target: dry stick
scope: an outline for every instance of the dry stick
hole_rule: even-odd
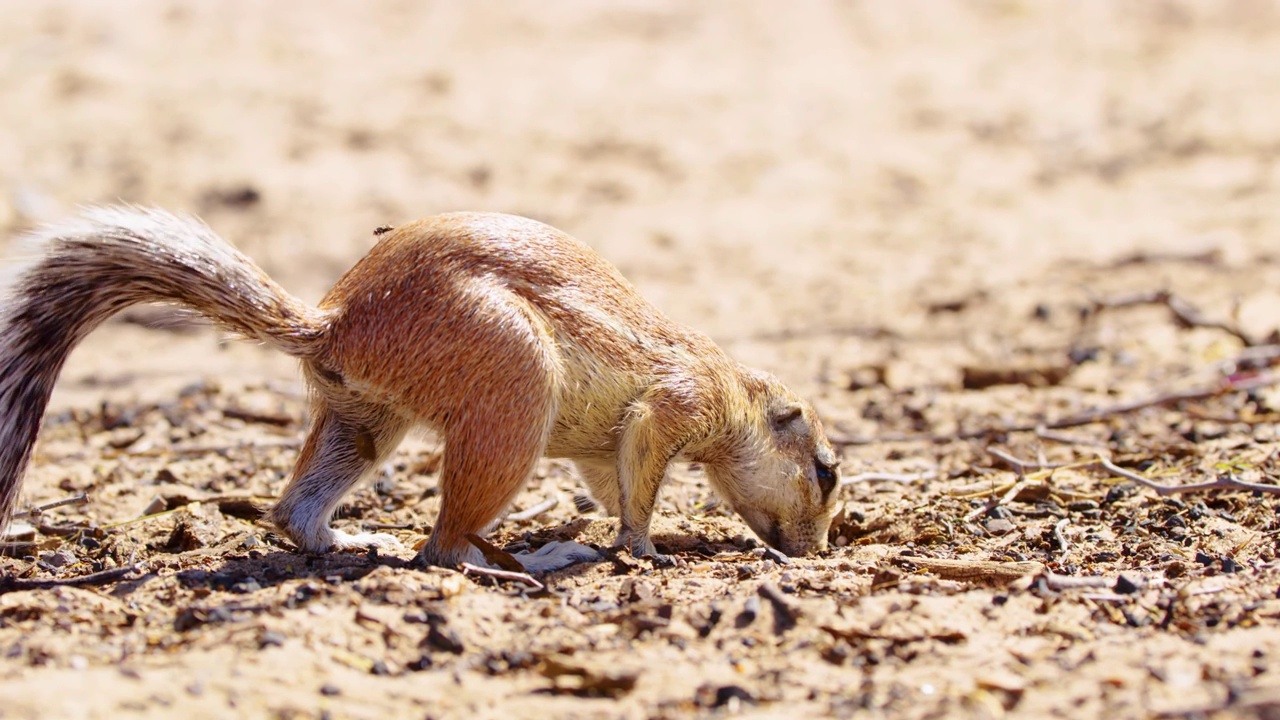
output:
[[[183,510],[185,506],[181,506],[173,508],[113,523],[102,525],[101,528],[105,530],[118,528],[178,513]]]
[[[518,581],[539,590],[545,590],[545,585],[527,573],[517,572],[479,566],[468,563],[462,563],[462,573],[467,576],[474,575],[488,576],[500,579]]]
[[[948,435],[939,435],[927,433],[892,435],[876,438],[863,438],[830,436],[828,440],[837,445],[859,445],[883,442],[929,441],[936,443],[979,438],[998,433],[1033,432],[1040,430],[1055,430],[1092,424],[1148,408],[1176,404],[1182,402],[1208,399],[1230,392],[1249,391],[1280,383],[1280,374],[1268,372],[1235,381],[1229,381],[1212,387],[1165,393],[1151,397],[1087,411],[1049,422],[1036,422],[959,432]]]
[[[7,541],[5,542],[0,542],[0,556],[17,557],[22,557],[16,553],[28,553],[35,550],[40,549],[41,543],[34,541]]]
[[[231,419],[237,419],[249,423],[267,424],[278,427],[285,427],[299,423],[299,420],[289,415],[261,412],[239,407],[228,407],[221,410],[224,417]]]
[[[1042,576],[1047,589],[1056,591],[1085,588],[1093,588],[1114,587],[1117,582],[1116,578],[1111,578],[1100,576],[1083,576],[1085,577],[1062,575],[1046,571]]]
[[[1065,527],[1070,524],[1070,518],[1063,518],[1054,526],[1053,535],[1059,547],[1062,559],[1066,557],[1069,551],[1069,543],[1065,536],[1064,531]]]
[[[1200,327],[1220,330],[1237,338],[1247,346],[1255,346],[1257,341],[1235,325],[1224,321],[1212,320],[1206,317],[1196,308],[1186,301],[1166,290],[1144,293],[1105,300],[1094,300],[1094,311],[1153,304],[1166,306],[1173,315],[1178,324],[1184,328]]]
[[[1236,479],[1233,475],[1220,476],[1211,481],[1184,485],[1167,485],[1156,482],[1144,476],[1118,466],[1099,455],[1096,462],[1099,466],[1116,475],[1130,480],[1142,486],[1153,490],[1160,496],[1191,492],[1232,489],[1273,494],[1280,494],[1280,485],[1273,485],[1247,482]]]
[[[524,521],[531,520],[542,514],[555,508],[558,504],[558,499],[553,496],[547,500],[537,504],[523,511],[511,513],[506,516],[506,519],[512,521]]]
[[[78,495],[47,503],[14,513],[12,519],[36,517],[51,509],[70,505],[81,504],[89,502],[89,497],[87,493],[82,493]]]
[[[991,500],[983,506],[971,512],[964,517],[965,522],[970,522],[979,516],[988,513],[995,508],[1012,500],[1024,486],[1025,475],[1020,472],[1018,478],[1002,496],[993,496]]]
[[[113,459],[123,457],[183,457],[195,455],[215,454],[223,455],[233,450],[243,449],[249,451],[261,449],[294,449],[300,447],[304,441],[300,438],[279,438],[271,441],[256,441],[249,443],[206,445],[175,448],[158,448],[154,447],[140,450],[125,450],[107,449],[95,453],[78,452],[62,455],[42,454],[38,457],[45,462],[55,462],[76,461],[90,459]]]
[[[1224,374],[1233,374],[1244,367],[1244,369],[1260,367],[1266,365],[1270,365],[1273,361],[1280,360],[1280,344],[1270,344],[1266,345],[1259,345],[1245,348],[1234,357],[1217,362],[1215,367]]]
[[[300,447],[303,441],[301,438],[280,438],[270,441],[258,441],[230,444],[207,445],[182,448],[155,448],[133,451],[128,450],[104,451],[101,456],[105,458],[144,456],[158,457],[172,455],[183,456],[205,454],[223,454],[233,450],[242,449],[251,452],[256,450],[278,448],[291,449]]]
[[[997,485],[990,483],[978,483],[986,486],[981,489],[975,489],[978,485],[971,485],[960,488],[947,489],[943,491],[950,497],[960,500],[967,500],[985,498],[1002,493],[1017,485],[1019,481],[1015,480]]]
[[[1076,446],[1084,445],[1096,447],[1106,447],[1106,444],[1089,438],[1073,436],[1048,430],[1044,426],[1040,426],[1034,431],[1037,437],[1041,439],[1062,444]]]
[[[502,549],[497,547],[475,533],[465,535],[466,540],[474,547],[481,552],[486,562],[493,566],[511,572],[524,573],[525,568],[513,555]]]
[[[930,471],[914,474],[899,474],[873,471],[861,473],[851,476],[842,478],[840,482],[841,486],[856,484],[862,482],[892,482],[907,483],[935,479],[938,475],[937,471]]]
[[[41,579],[5,577],[0,579],[0,593],[21,590],[36,590],[67,586],[97,585],[129,579],[136,579],[131,577],[134,573],[145,570],[145,564],[141,563],[120,568],[116,568],[74,577]]]
[[[1241,417],[1233,417],[1210,414],[1191,406],[1185,410],[1187,416],[1193,419],[1217,422],[1225,424],[1243,424],[1252,426],[1274,424],[1280,421],[1280,414],[1273,413],[1263,416]]]
[[[1044,564],[1033,561],[1011,562],[957,560],[908,556],[899,556],[891,561],[895,564],[909,563],[917,568],[926,570],[944,579],[973,582],[1010,582],[1034,573],[1044,572]]]
[[[1024,475],[1026,470],[1040,470],[1065,468],[1071,466],[1071,463],[1061,463],[1031,462],[1022,460],[998,448],[987,447],[986,451],[991,455],[1001,460],[1010,466],[1020,477]]]
[[[1186,485],[1164,485],[1139,474],[1116,465],[1100,455],[1093,460],[1081,463],[1057,464],[1043,464],[1024,461],[995,448],[988,448],[989,453],[1017,468],[1030,469],[1066,468],[1081,469],[1093,467],[1100,467],[1116,475],[1154,490],[1161,496],[1190,492],[1231,489],[1276,494],[1280,494],[1280,485],[1253,483],[1240,480],[1231,475],[1221,476],[1211,481]]]

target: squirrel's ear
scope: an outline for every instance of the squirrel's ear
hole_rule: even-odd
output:
[[[803,406],[797,403],[791,403],[775,407],[771,414],[771,423],[777,429],[781,429],[785,427],[795,420],[803,416]]]

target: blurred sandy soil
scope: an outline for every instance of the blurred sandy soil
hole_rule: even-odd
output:
[[[596,247],[670,315],[710,333],[737,357],[775,372],[814,400],[842,438],[1011,424],[1211,381],[1213,363],[1240,351],[1242,339],[1211,329],[1178,329],[1160,308],[1121,310],[1084,325],[1079,312],[1097,298],[1169,289],[1260,345],[1280,322],[1280,4],[1264,2],[568,2],[0,2],[0,248],[36,222],[57,219],[82,204],[127,201],[199,214],[299,296],[314,302],[370,245],[372,228],[459,208],[512,212],[548,221]],[[265,539],[266,560],[241,542],[265,527],[218,513],[208,551],[166,546],[188,505],[171,501],[175,514],[108,533],[101,553],[133,547],[163,570],[140,586],[0,595],[0,717],[210,716],[680,716],[726,713],[926,716],[1249,715],[1275,710],[1276,594],[1274,501],[1245,494],[1206,509],[1232,516],[1126,554],[1125,517],[1184,513],[1147,493],[1077,522],[1077,556],[1052,549],[1053,518],[1017,514],[1017,537],[986,528],[949,490],[993,477],[982,442],[846,445],[845,472],[943,470],[947,482],[845,490],[867,518],[832,556],[779,567],[750,554],[743,524],[706,506],[705,484],[681,470],[663,510],[673,544],[693,531],[713,544],[712,568],[643,572],[644,592],[604,568],[559,578],[560,595],[525,599],[440,574],[363,566],[360,555],[303,562]],[[290,360],[196,327],[147,328],[176,321],[150,310],[104,326],[71,358],[27,492],[36,501],[92,486],[102,499],[67,516],[104,525],[136,517],[153,495],[163,457],[109,462],[81,450],[121,449],[103,400],[134,414],[147,448],[188,440],[240,447],[275,433],[286,447],[183,463],[177,478],[240,477],[201,492],[277,493],[301,431],[301,385]],[[1272,412],[1264,397],[1228,398],[1211,409],[1223,432],[1211,438],[1182,407],[1080,432],[1078,445],[1022,435],[986,439],[1030,457],[1078,460],[1103,449],[1198,473],[1241,457],[1257,481],[1273,478],[1274,423],[1239,421]],[[1056,569],[1169,578],[1136,599],[1041,598],[944,580],[888,589],[872,580],[897,553],[1048,562]],[[570,651],[583,662],[638,668],[639,684],[608,701],[547,693],[546,656]],[[1207,593],[1223,606],[1183,627],[1158,624],[1176,582],[1201,549],[1244,567]],[[763,580],[789,587],[807,619],[789,635],[763,625],[698,631],[712,609],[733,618]],[[561,496],[557,511],[500,535],[573,522],[574,478],[552,463],[517,506]],[[443,613],[468,649],[419,672],[405,669],[433,647],[412,612]],[[965,369],[1027,367],[1063,369],[1053,383],[972,384]],[[417,491],[432,487],[429,439],[403,452],[395,478]],[[410,542],[434,517],[431,503],[383,506]],[[225,408],[246,403],[283,415],[284,430],[227,419]],[[1104,477],[1083,472],[1066,477],[1078,500],[1104,500]],[[234,591],[181,572],[254,575],[263,588]],[[201,379],[177,420],[147,409]],[[671,627],[635,631],[634,616],[666,612]],[[946,520],[942,536],[919,531],[930,507]],[[871,627],[860,636],[822,630],[835,619]],[[876,516],[914,524],[913,532],[874,529]],[[194,602],[206,617],[192,626],[179,618]],[[595,520],[587,535],[606,542],[608,523]],[[383,676],[351,658],[384,658]],[[6,571],[50,573],[13,558]],[[314,584],[311,603],[286,602]],[[354,505],[382,502],[366,487]]]

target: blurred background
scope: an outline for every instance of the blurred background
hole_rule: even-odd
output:
[[[1265,2],[809,2],[794,4],[731,1],[515,2],[191,2],[2,0],[0,32],[0,248],[33,223],[71,213],[78,204],[127,201],[198,213],[292,291],[313,302],[368,248],[374,226],[459,209],[515,212],[550,222],[596,247],[669,314],[708,332],[745,361],[765,366],[808,392],[820,389],[833,371],[862,362],[867,339],[929,327],[937,308],[973,295],[1022,297],[1072,260],[1107,262],[1140,252],[1213,253],[1246,266],[1276,257],[1280,87],[1280,6]],[[82,391],[166,392],[200,374],[234,373],[295,383],[292,362],[256,347],[223,347],[212,332],[178,333],[116,323],[76,353],[58,395],[63,402]],[[1277,288],[1263,284],[1239,307],[1242,323],[1274,326]],[[1224,302],[1241,288],[1219,275],[1190,289],[1204,303]]]

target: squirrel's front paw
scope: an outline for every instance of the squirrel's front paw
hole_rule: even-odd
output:
[[[333,539],[331,547],[333,551],[340,551],[352,549],[363,549],[376,548],[381,551],[394,551],[403,550],[404,546],[395,536],[384,533],[363,533],[351,534],[338,530],[333,530]]]

